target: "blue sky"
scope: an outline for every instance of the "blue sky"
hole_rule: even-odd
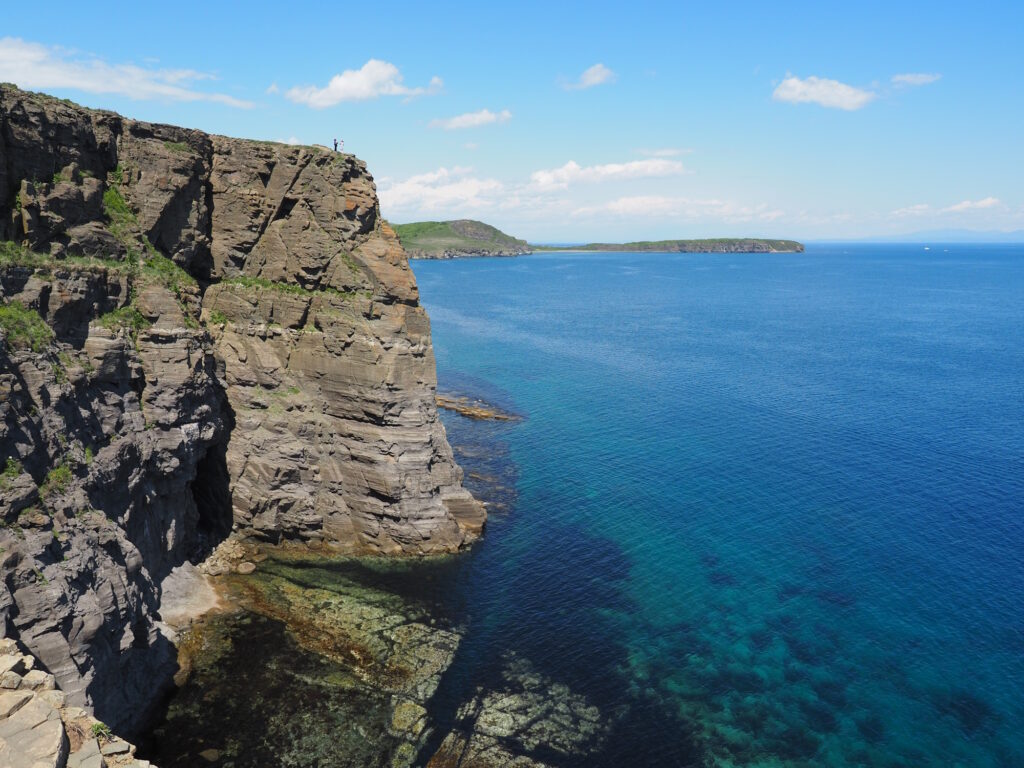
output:
[[[1024,3],[816,3],[785,4],[571,3],[464,4],[460,3],[135,3],[101,13],[86,3],[12,4],[0,23],[0,79],[134,117],[254,138],[328,144],[336,137],[366,162],[377,181],[384,216],[396,222],[473,216],[534,241],[614,240],[737,235],[856,238],[944,228],[1024,230],[1024,47]]]

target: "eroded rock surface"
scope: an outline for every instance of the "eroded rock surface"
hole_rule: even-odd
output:
[[[0,89],[0,535],[0,636],[19,638],[75,706],[90,707],[117,730],[137,727],[175,670],[173,648],[159,627],[160,583],[187,559],[197,563],[230,533],[263,541],[297,540],[331,550],[395,553],[451,552],[477,537],[483,525],[483,508],[465,491],[433,402],[436,385],[428,322],[402,249],[379,214],[373,180],[357,158],[320,149],[228,139],[179,128],[137,122],[3,85]]]
[[[54,675],[33,668],[35,661],[31,655],[22,654],[13,639],[0,639],[0,669],[6,670],[0,680],[0,764],[6,768],[155,768],[148,761],[135,759],[135,746],[112,736],[107,726],[80,708],[68,705],[67,694],[55,689]]]

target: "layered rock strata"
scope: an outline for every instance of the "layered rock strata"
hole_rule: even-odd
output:
[[[398,240],[380,218],[373,181],[360,160],[324,149],[244,141],[130,120],[0,85],[0,488],[0,636],[18,638],[75,706],[89,706],[116,730],[137,727],[174,669],[173,648],[159,629],[160,583],[184,560],[198,561],[229,534],[265,541],[301,540],[331,551],[421,553],[457,550],[479,535],[483,509],[465,490],[434,405],[436,383],[428,320]]]

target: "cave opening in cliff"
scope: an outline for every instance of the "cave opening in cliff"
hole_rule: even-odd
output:
[[[231,530],[232,522],[232,504],[226,460],[226,442],[212,447],[198,463],[195,479],[191,483],[191,492],[198,516],[196,523],[196,539],[193,556],[201,558],[227,537]]]

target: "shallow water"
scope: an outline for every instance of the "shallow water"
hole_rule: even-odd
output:
[[[473,620],[442,696],[486,677],[493,660],[512,647],[617,718],[619,738],[589,765],[635,756],[635,764],[682,765],[707,755],[720,765],[1024,765],[1024,271],[1024,247],[954,245],[925,252],[918,246],[814,246],[796,255],[545,254],[523,258],[414,263],[423,301],[432,318],[441,390],[470,391],[526,416],[523,423],[491,429],[518,471],[514,511],[496,516],[455,591]],[[445,413],[452,441],[486,428]]]
[[[525,418],[516,423],[488,423],[442,413],[470,488],[493,503],[486,538],[467,555],[424,563],[348,562],[285,574],[294,583],[372,595],[370,599],[459,632],[462,640],[429,705],[432,726],[417,760],[423,765],[452,728],[467,728],[466,704],[505,690],[522,693],[540,713],[539,691],[576,713],[600,712],[581,739],[579,721],[538,718],[546,745],[525,730],[507,741],[513,750],[557,766],[1020,766],[1024,760],[1024,247],[955,245],[926,252],[915,246],[815,246],[795,255],[554,254],[413,264],[432,323],[441,389],[482,398]],[[271,706],[282,667],[326,665],[266,618],[242,615],[233,631],[245,636],[255,625],[267,672],[249,663],[255,652],[248,640],[217,656],[172,705],[175,739],[195,738],[193,752],[233,724],[209,725],[190,702],[236,696],[226,673],[245,671],[245,690]],[[361,758],[371,765],[394,746],[380,731],[387,707],[363,688],[316,693],[312,673],[283,713],[310,728],[309,742],[331,757],[360,728],[377,746]],[[243,746],[225,765],[261,765]]]

